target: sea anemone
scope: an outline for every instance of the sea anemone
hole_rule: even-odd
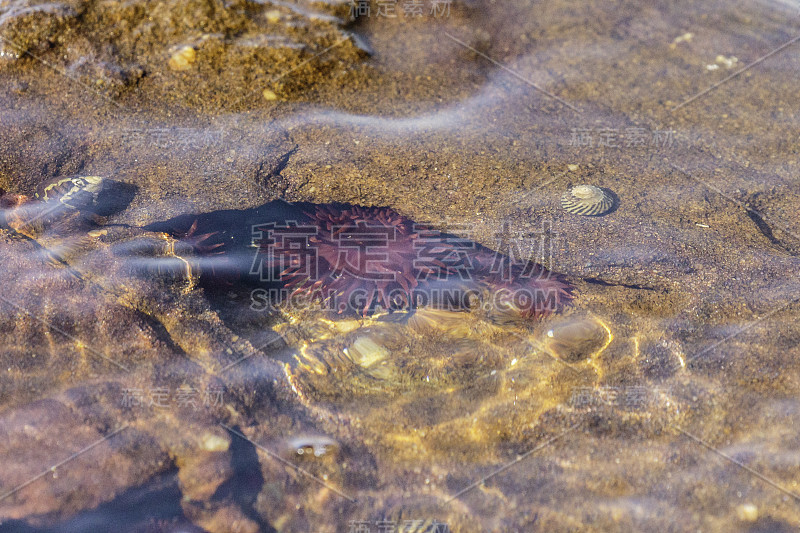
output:
[[[230,243],[230,236],[224,231],[198,232],[199,221],[196,217],[188,229],[175,230],[171,233],[179,242],[181,246],[173,246],[171,252],[190,268],[190,271],[213,281],[228,286],[238,280],[241,268],[233,260],[233,254],[229,253]]]
[[[519,317],[526,319],[538,319],[558,311],[572,300],[572,287],[563,276],[550,271],[538,263],[513,261],[507,256],[482,248],[475,253],[476,276],[489,291],[488,307],[496,320],[505,321],[504,317],[512,319]]]
[[[572,298],[570,285],[564,278],[533,262],[519,262],[465,238],[445,233],[414,221],[387,207],[367,207],[340,203],[318,204],[274,201],[259,207],[241,211],[222,211],[177,219],[144,227],[152,231],[166,231],[192,250],[187,254],[198,267],[202,278],[215,283],[226,277],[226,286],[238,279],[239,283],[269,284],[271,298],[282,299],[289,308],[320,305],[336,312],[367,316],[379,310],[405,310],[424,307],[458,311],[483,303],[498,316],[508,312],[523,318],[539,318],[558,310]]]
[[[448,309],[455,307],[463,309],[474,304],[469,296],[488,291],[491,299],[490,305],[497,312],[514,312],[525,318],[539,318],[559,309],[572,298],[570,285],[561,277],[532,262],[512,262],[509,258],[482,246],[414,222],[388,207],[366,207],[343,204],[323,204],[307,214],[316,230],[309,238],[309,250],[299,254],[297,248],[283,247],[279,251],[289,265],[281,274],[281,280],[296,294],[335,303],[334,308],[340,313],[350,308],[366,316],[375,305],[388,309],[405,309],[422,305],[442,305],[446,300]],[[459,294],[454,298],[447,297],[447,292]]]
[[[309,238],[310,253],[297,253],[296,248],[281,247],[276,252],[287,260],[288,266],[281,274],[281,280],[293,290],[293,294],[335,303],[335,307],[340,313],[349,308],[366,315],[375,304],[387,309],[407,308],[412,305],[414,290],[431,277],[447,277],[456,265],[450,264],[453,247],[441,238],[420,238],[433,231],[428,227],[417,224],[387,207],[366,207],[343,204],[323,204],[307,214],[316,230]]]
[[[185,243],[191,246],[194,251],[201,255],[217,255],[224,252],[217,248],[224,247],[224,242],[214,242],[213,237],[220,234],[217,232],[212,232],[199,234],[197,230],[199,220],[195,219],[191,226],[185,231],[177,232],[176,237]]]

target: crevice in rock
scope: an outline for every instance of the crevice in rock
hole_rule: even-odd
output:
[[[759,213],[749,207],[745,207],[747,216],[753,221],[759,231],[763,235],[773,244],[793,256],[797,256],[798,253],[775,236],[770,226]]]
[[[587,278],[581,278],[584,282],[592,284],[611,287],[620,287],[638,290],[642,290],[658,292],[669,293],[669,289],[651,287],[635,284],[616,283],[610,282],[594,277]]]

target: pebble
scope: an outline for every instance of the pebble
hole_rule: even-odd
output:
[[[566,318],[559,322],[546,333],[544,343],[549,351],[568,363],[580,362],[596,356],[606,348],[611,340],[610,333],[603,324],[594,319],[580,319]]]
[[[184,46],[172,55],[168,63],[169,67],[173,70],[178,71],[186,70],[190,69],[192,64],[196,61],[196,52],[194,48],[190,46]]]
[[[742,504],[736,507],[736,512],[737,516],[741,521],[748,522],[755,522],[758,518],[758,510],[756,506],[752,504],[748,503],[746,504]]]
[[[223,452],[228,450],[229,446],[229,440],[212,433],[207,433],[202,437],[201,444],[201,450],[213,452]]]

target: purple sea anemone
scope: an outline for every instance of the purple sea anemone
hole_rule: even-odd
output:
[[[477,278],[489,289],[492,308],[495,312],[518,315],[527,319],[539,319],[557,311],[573,299],[572,288],[562,275],[551,272],[541,265],[530,261],[525,263],[513,262],[506,256],[492,252],[492,267],[487,266],[490,252],[485,249],[476,254],[476,262],[480,265],[476,270]]]
[[[341,303],[340,310],[357,304],[361,313],[365,315],[374,304],[390,309],[405,308],[411,305],[411,295],[424,281],[433,276],[447,276],[455,266],[445,263],[453,247],[444,241],[422,243],[420,236],[430,230],[386,207],[368,207],[331,204],[317,205],[315,211],[306,213],[317,230],[309,239],[314,254],[297,254],[292,248],[280,250],[289,260],[289,267],[281,273],[281,279],[293,290],[293,294],[303,294],[309,297],[320,295],[326,299],[332,298]]]
[[[501,320],[508,313],[516,317],[536,319],[557,311],[572,299],[571,286],[564,278],[531,261],[516,261],[466,238],[446,233],[416,222],[387,207],[368,207],[346,204],[296,204],[274,201],[259,207],[241,211],[222,211],[193,216],[188,215],[146,227],[152,231],[167,231],[190,247],[192,260],[203,278],[212,285],[255,284],[269,288],[270,299],[288,299],[290,306],[305,306],[316,302],[335,311],[369,315],[379,308],[393,310],[432,306],[450,310],[463,310],[481,303]]]
[[[572,298],[570,285],[561,277],[532,262],[514,263],[507,257],[466,239],[439,232],[428,226],[416,223],[387,207],[366,207],[343,204],[322,204],[306,214],[313,232],[308,237],[308,248],[282,245],[271,251],[283,258],[288,267],[281,272],[281,279],[294,295],[335,303],[334,308],[341,312],[348,308],[366,316],[375,305],[388,309],[401,309],[418,306],[420,300],[426,303],[442,303],[444,291],[457,291],[462,294],[488,292],[494,309],[513,311],[526,318],[538,318],[558,310]],[[466,307],[466,298],[454,298]]]

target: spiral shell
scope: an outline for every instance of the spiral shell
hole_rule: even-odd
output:
[[[565,193],[561,198],[561,206],[569,213],[586,216],[597,216],[605,214],[611,209],[614,203],[614,199],[611,194],[598,187],[591,185],[584,184],[573,187]]]

